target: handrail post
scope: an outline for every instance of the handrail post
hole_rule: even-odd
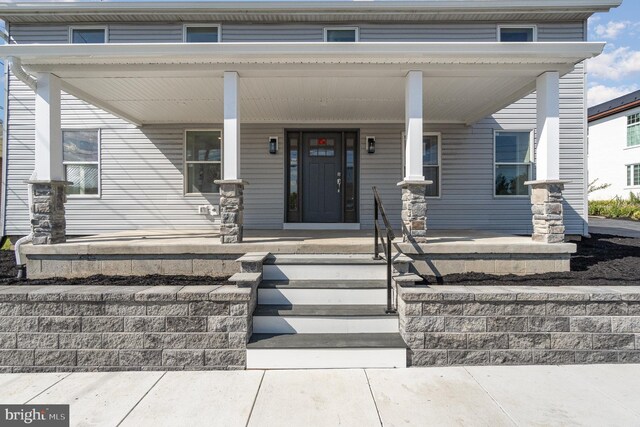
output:
[[[379,256],[378,239],[379,241],[378,220],[378,212],[379,208],[377,199],[375,196],[375,191],[374,194],[374,248],[374,255],[373,259],[378,260],[382,258]]]
[[[386,314],[392,314],[397,312],[393,307],[392,302],[392,267],[391,244],[391,240],[389,232],[387,230],[387,248],[386,252],[387,256],[387,305]]]

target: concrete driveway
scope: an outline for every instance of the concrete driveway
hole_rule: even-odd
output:
[[[593,217],[589,217],[589,232],[597,234],[606,234],[619,236],[623,237],[640,238],[640,222],[636,221],[619,219],[610,219]]]
[[[71,424],[75,426],[330,426],[342,425],[351,426],[441,426],[563,426],[572,425],[595,426],[639,426],[640,419],[640,365],[593,365],[589,366],[462,367],[389,370],[344,370],[151,372],[0,374],[0,403],[70,404]]]

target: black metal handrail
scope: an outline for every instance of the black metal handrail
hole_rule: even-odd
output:
[[[387,286],[387,304],[386,313],[396,313],[396,309],[393,305],[392,300],[392,265],[391,242],[395,239],[395,235],[388,219],[381,199],[376,187],[374,185],[372,188],[374,196],[374,228],[375,232],[374,249],[374,259],[378,260],[381,259],[378,242],[380,240],[386,258]],[[386,242],[382,234],[383,234],[378,220],[381,214],[385,228]]]

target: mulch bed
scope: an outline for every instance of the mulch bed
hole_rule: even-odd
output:
[[[475,273],[446,275],[441,279],[428,279],[427,282],[449,285],[486,286],[524,285],[533,286],[625,286],[640,285],[640,239],[621,237],[609,235],[592,234],[590,238],[577,243],[577,253],[571,256],[571,271],[563,273],[551,273],[523,276],[510,275],[504,276],[499,276]]]
[[[432,284],[480,286],[496,285],[500,286],[517,285],[540,286],[611,286],[640,285],[640,239],[593,234],[591,238],[585,239],[578,243],[578,252],[571,257],[571,272],[561,273],[552,273],[524,276],[509,275],[501,276],[473,273],[447,275],[440,279],[427,279],[427,283]],[[25,281],[16,279],[17,269],[13,251],[0,251],[0,285],[17,285],[21,284],[38,285],[106,285],[115,286],[120,285],[143,286],[170,285],[174,286],[226,284],[226,277],[189,276],[172,276],[160,275],[123,277],[119,276],[95,276],[79,279],[65,279],[61,278]]]

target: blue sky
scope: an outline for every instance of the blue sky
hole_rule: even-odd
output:
[[[604,53],[598,57],[589,61],[588,66],[588,104],[592,106],[640,89],[640,0],[624,0],[622,5],[608,13],[595,14],[589,21],[589,41],[604,41],[608,43]]]

